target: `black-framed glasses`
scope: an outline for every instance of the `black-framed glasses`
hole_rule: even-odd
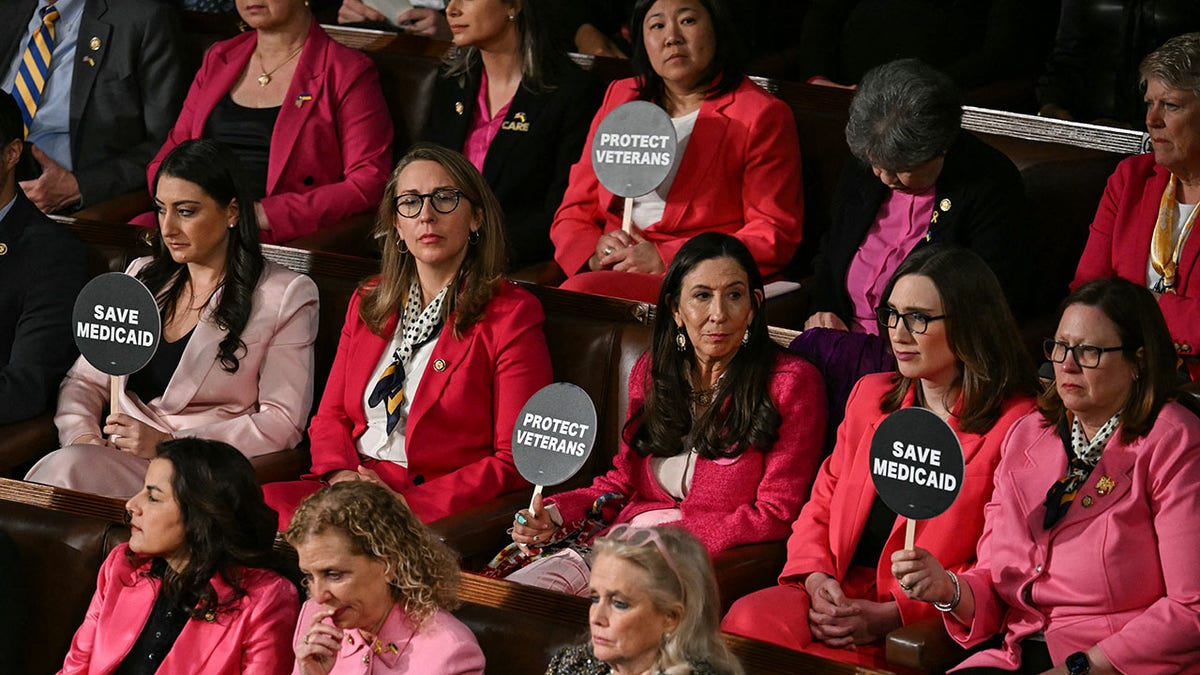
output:
[[[1048,360],[1055,363],[1062,363],[1066,360],[1068,353],[1072,355],[1077,365],[1082,368],[1097,368],[1104,353],[1124,350],[1125,346],[1101,347],[1092,345],[1082,344],[1071,346],[1064,342],[1052,339],[1046,339],[1043,343],[1043,353]]]
[[[428,198],[433,209],[437,212],[443,214],[448,214],[452,212],[458,207],[461,198],[465,196],[463,192],[455,188],[443,188],[427,194],[411,193],[401,194],[395,198],[394,205],[396,213],[404,218],[416,218],[420,213],[424,205],[424,201]]]
[[[897,327],[902,321],[908,331],[913,334],[921,334],[925,333],[930,322],[946,319],[946,315],[930,315],[926,313],[917,311],[905,313],[901,313],[890,307],[881,306],[874,309],[878,323],[882,326],[889,329]]]

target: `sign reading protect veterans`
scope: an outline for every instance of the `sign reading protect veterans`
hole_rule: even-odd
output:
[[[74,304],[72,325],[76,344],[81,354],[97,370],[113,376],[127,375],[136,372],[146,365],[155,353],[161,334],[161,318],[153,294],[137,278],[121,273],[112,272],[97,276],[83,288]]]
[[[617,107],[602,120],[593,137],[591,147],[593,168],[598,180],[608,190],[619,197],[632,198],[640,197],[654,191],[666,178],[676,160],[677,141],[674,127],[668,114],[661,107],[646,101],[633,101]]]
[[[512,449],[516,466],[523,477],[536,486],[556,485],[570,479],[585,463],[595,442],[597,417],[594,405],[587,393],[577,386],[569,383],[554,383],[542,388],[531,397],[518,415],[512,437]]]
[[[878,427],[873,437],[870,450],[870,471],[877,493],[887,506],[896,513],[911,520],[925,520],[941,514],[953,504],[961,488],[964,469],[963,453],[957,435],[940,417],[925,408],[911,407],[894,411]]]

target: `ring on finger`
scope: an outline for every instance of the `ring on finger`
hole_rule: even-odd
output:
[[[606,246],[603,250],[603,255],[607,256],[612,254],[614,250],[612,246]]]
[[[899,584],[900,588],[907,592],[911,591],[913,587],[902,582],[899,582]]]

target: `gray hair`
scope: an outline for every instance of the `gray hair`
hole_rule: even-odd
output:
[[[1158,80],[1170,89],[1189,90],[1200,98],[1200,31],[1177,36],[1169,40],[1156,50],[1145,57],[1139,67],[1140,85],[1143,92],[1149,80]]]
[[[851,104],[845,134],[851,152],[862,161],[892,171],[903,171],[924,163],[946,153],[959,132],[962,114],[958,88],[949,77],[916,59],[902,59],[876,67],[864,75]]]

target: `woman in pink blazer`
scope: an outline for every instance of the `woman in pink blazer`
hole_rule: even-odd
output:
[[[501,209],[483,177],[462,155],[439,146],[419,144],[400,161],[386,189],[375,230],[383,246],[382,275],[365,283],[350,303],[337,352],[319,409],[309,428],[313,469],[303,480],[265,485],[267,501],[279,511],[282,529],[301,500],[327,483],[353,479],[379,480],[403,496],[414,512],[427,523],[525,486],[512,459],[511,438],[516,416],[529,397],[551,381],[551,367],[542,327],[544,317],[539,303],[532,295],[500,277],[505,253]]]
[[[381,486],[361,481],[342,481],[308,497],[298,509],[285,535],[297,551],[300,567],[305,575],[309,596],[295,627],[293,675],[389,674],[394,675],[479,675],[484,671],[485,658],[471,630],[449,612],[459,604],[456,593],[460,575],[455,554],[399,500]]]
[[[739,57],[734,23],[723,0],[650,0],[637,3],[631,24],[635,77],[612,83],[595,118],[579,162],[571,170],[568,189],[549,231],[556,250],[555,260],[569,278],[563,288],[655,302],[664,272],[681,246],[694,235],[711,230],[734,235],[749,248],[764,278],[779,273],[790,261],[801,240],[801,168],[797,132],[789,107],[746,78]],[[599,124],[615,107],[633,100],[648,100],[662,107],[674,122],[681,152],[671,173],[657,190],[634,201],[632,235],[621,230],[624,201],[601,186],[592,168],[592,139]]]
[[[883,291],[884,304],[876,311],[897,358],[897,372],[868,375],[859,381],[851,394],[833,453],[819,471],[812,495],[792,527],[787,560],[777,585],[736,601],[722,623],[726,631],[865,666],[887,667],[881,643],[887,632],[937,614],[926,604],[909,599],[890,573],[891,553],[904,547],[906,523],[877,496],[870,474],[870,448],[876,430],[888,414],[902,407],[919,406],[936,411],[956,433],[963,450],[965,469],[959,497],[944,514],[917,523],[915,543],[935,551],[956,570],[970,569],[975,557],[975,543],[983,527],[983,508],[990,497],[1002,439],[1015,421],[1033,410],[1034,373],[996,276],[982,259],[968,249],[937,244],[914,252],[902,263]]]
[[[1040,412],[1019,420],[1005,440],[975,569],[959,575],[944,570],[940,557],[925,549],[893,554],[891,571],[913,598],[930,602],[945,613],[946,628],[963,646],[972,647],[1001,634],[1000,646],[973,654],[962,665],[1003,671],[1071,673],[1200,673],[1200,548],[1195,545],[1200,521],[1200,419],[1174,399],[1176,387],[1175,359],[1169,333],[1152,293],[1143,286],[1114,277],[1083,284],[1066,299],[1055,337],[1046,341],[1046,355],[1054,364],[1055,384],[1041,397]]]
[[[263,501],[250,463],[235,448],[221,442],[182,438],[161,444],[146,473],[143,489],[127,503],[132,531],[129,542],[113,549],[100,571],[95,594],[60,671],[66,675],[106,675],[117,672],[156,672],[162,675],[190,675],[196,673],[242,673],[250,675],[282,675],[289,672],[292,658],[289,637],[298,613],[297,587],[274,570],[283,568],[273,551],[275,516]]]
[[[63,448],[43,458],[25,477],[29,480],[120,498],[134,494],[159,441],[188,435],[227,442],[251,457],[291,448],[301,440],[313,395],[313,348],[318,322],[318,294],[313,280],[263,259],[253,210],[248,208],[237,160],[225,146],[205,139],[179,145],[162,164],[154,187],[159,208],[160,240],[154,257],[135,260],[126,272],[139,278],[158,298],[163,324],[162,338],[152,360],[139,372],[119,378],[119,414],[108,415],[111,379],[80,357],[62,383],[55,421]]]
[[[188,139],[213,138],[233,146],[243,163],[264,243],[280,243],[299,238],[355,214],[368,212],[378,204],[391,165],[393,130],[374,65],[365,54],[334,42],[313,18],[304,0],[286,0],[239,7],[241,18],[252,30],[213,45],[207,52],[172,131],[146,172],[151,183],[161,161],[174,146]]]

